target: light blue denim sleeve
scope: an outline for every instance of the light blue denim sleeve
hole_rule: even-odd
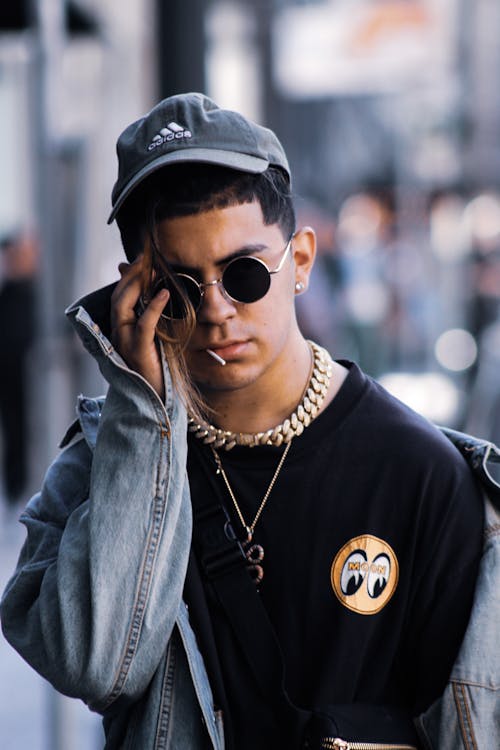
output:
[[[498,644],[498,623],[500,616],[500,512],[488,503],[484,550],[475,595],[475,600],[468,628],[448,684],[443,694],[416,722],[428,750],[490,750],[500,747],[500,650]]]
[[[464,456],[483,486],[485,505],[485,521],[483,550],[470,620],[447,686],[442,695],[416,721],[424,745],[427,750],[490,750],[500,747],[500,650],[498,646],[498,623],[500,616],[500,485],[494,477],[498,475],[494,466],[500,464],[500,449],[488,441],[445,428],[441,428]]]
[[[191,510],[186,470],[186,418],[183,408],[172,399],[170,382],[167,388],[167,409],[146,382],[128,369],[105,340],[94,337],[86,348],[95,347],[99,365],[110,386],[100,418],[94,454],[85,439],[79,439],[63,451],[48,471],[41,492],[30,502],[22,517],[28,533],[16,570],[2,598],[2,625],[5,635],[22,656],[60,692],[83,699],[93,709],[103,712],[116,701],[134,701],[143,694],[164,654],[180,605],[191,539]]]

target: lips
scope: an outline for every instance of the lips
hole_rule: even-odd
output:
[[[249,342],[247,341],[226,341],[215,344],[209,344],[203,350],[210,349],[225,360],[228,361],[236,359],[242,355],[247,347]]]

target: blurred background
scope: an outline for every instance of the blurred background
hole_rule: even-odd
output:
[[[242,0],[16,0],[0,8],[0,364],[1,448],[0,583],[2,590],[14,567],[24,533],[16,520],[24,503],[37,487],[73,415],[76,394],[102,394],[106,386],[65,322],[64,309],[78,296],[115,279],[122,254],[117,229],[106,225],[116,168],[114,146],[121,130],[166,95],[196,89],[278,131],[291,161],[300,224],[312,224],[318,233],[319,255],[308,293],[298,298],[298,312],[305,333],[329,348],[335,358],[352,358],[396,395],[430,419],[500,442],[500,87],[500,3],[492,0]],[[103,746],[99,720],[78,703],[58,696],[0,639],[0,747],[4,750],[96,750]]]

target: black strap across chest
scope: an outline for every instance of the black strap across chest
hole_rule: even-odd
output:
[[[204,574],[211,584],[254,678],[264,699],[273,709],[278,721],[289,729],[292,737],[300,737],[311,713],[297,708],[287,696],[284,684],[284,667],[279,643],[255,584],[247,570],[247,559],[242,546],[237,538],[227,511],[219,501],[207,493],[209,499],[193,498],[194,527],[193,534],[194,549]]]

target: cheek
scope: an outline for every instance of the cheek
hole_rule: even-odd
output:
[[[282,318],[286,318],[293,315],[294,303],[295,298],[294,287],[295,282],[291,275],[286,276],[282,273],[272,277],[271,286],[266,296],[257,303],[259,307],[259,313],[271,320],[275,316]]]
[[[242,307],[239,317],[243,324],[253,331],[257,337],[264,331],[272,330],[280,326],[281,316],[280,312],[282,308],[277,300],[272,301],[262,300],[256,303],[248,305]]]
[[[256,338],[259,342],[261,350],[266,349],[274,350],[281,347],[287,339],[293,326],[293,322],[295,318],[293,302],[291,303],[289,298],[279,297],[281,298],[274,297],[273,299],[264,301],[259,305],[259,309],[254,312],[249,314],[248,322]]]
[[[275,292],[266,296],[260,303],[261,306],[258,312],[259,318],[264,325],[273,327],[278,325],[285,326],[295,317],[294,294],[289,292],[288,288],[281,287],[271,291]]]

